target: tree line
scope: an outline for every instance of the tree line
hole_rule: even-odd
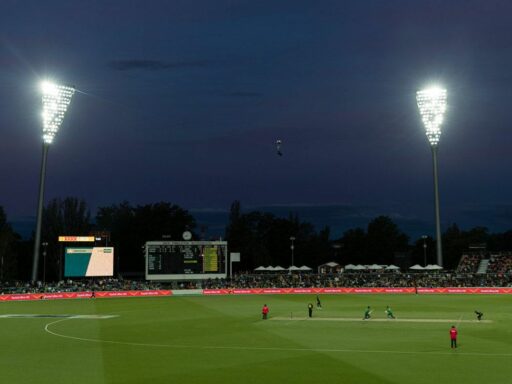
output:
[[[326,262],[333,261],[343,264],[400,264],[407,266],[416,263],[435,263],[435,241],[430,237],[411,240],[388,216],[379,216],[370,221],[366,228],[352,228],[341,234],[332,234],[329,227],[317,228],[292,213],[286,218],[276,216],[270,213],[258,211],[244,212],[239,201],[235,201],[231,204],[225,235],[230,252],[240,252],[242,261],[233,266],[240,271],[250,271],[260,265],[279,265],[286,267],[293,263],[297,266],[306,265],[314,268]],[[54,281],[62,278],[63,266],[63,244],[58,242],[58,235],[76,235],[101,234],[104,243],[115,247],[115,273],[127,277],[143,276],[144,271],[143,247],[146,241],[167,239],[180,240],[184,231],[191,231],[194,240],[204,239],[204,231],[198,233],[196,220],[187,210],[168,202],[139,205],[133,205],[128,202],[98,208],[94,219],[85,201],[74,197],[69,197],[62,199],[53,199],[44,207],[42,239],[43,243],[38,275],[48,281]],[[0,280],[29,280],[32,264],[33,238],[25,240],[10,227],[4,209],[0,205]],[[455,268],[462,254],[473,244],[485,244],[489,251],[512,250],[512,230],[501,233],[490,233],[486,227],[476,227],[469,230],[462,230],[455,224],[451,224],[443,234],[444,267],[448,269]]]

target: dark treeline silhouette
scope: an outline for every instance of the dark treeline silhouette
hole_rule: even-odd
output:
[[[315,268],[322,263],[334,261],[340,264],[396,264],[406,267],[416,263],[423,264],[425,256],[428,264],[436,263],[435,242],[431,237],[411,241],[388,216],[379,216],[370,221],[366,228],[349,229],[342,234],[331,234],[329,227],[317,229],[310,223],[303,221],[293,212],[286,219],[261,211],[243,212],[240,201],[234,201],[231,206],[225,237],[228,242],[230,252],[241,252],[241,262],[234,264],[235,271],[250,271],[260,265],[280,265],[286,268],[292,264],[291,236],[294,238],[293,264],[297,266],[306,265]],[[195,219],[188,211],[176,205],[166,202],[134,206],[128,202],[98,208],[96,216],[92,217],[85,201],[72,197],[53,199],[44,207],[42,242],[46,244],[40,250],[47,253],[40,259],[39,272],[40,280],[56,281],[62,278],[63,267],[62,258],[64,251],[62,243],[58,243],[58,235],[84,235],[98,233],[107,234],[101,245],[109,244],[115,247],[115,274],[125,276],[143,276],[144,270],[143,247],[146,241],[168,239],[181,241],[183,231],[192,231],[193,239],[197,239]],[[478,227],[465,231],[453,223],[443,234],[444,268],[455,269],[462,255],[473,244],[485,244],[489,251],[512,251],[512,230],[501,233],[490,233],[486,227]],[[4,211],[0,205],[0,280],[29,280],[32,260],[33,238],[25,241],[11,229]]]
[[[196,226],[195,219],[187,211],[176,205],[166,202],[137,206],[133,206],[127,202],[115,205],[99,208],[96,220],[97,229],[110,232],[111,243],[115,248],[118,272],[127,273],[142,274],[144,270],[144,261],[142,248],[147,241],[166,239],[181,240],[183,232],[187,230],[193,232]]]
[[[355,264],[390,264],[395,263],[395,254],[408,252],[409,248],[409,239],[407,235],[400,231],[398,227],[389,217],[383,216],[379,216],[371,221],[368,225],[366,230],[361,228],[351,229],[345,232],[336,242],[341,245],[339,253],[341,257],[337,262],[344,264],[354,263]]]
[[[300,221],[297,215],[292,214],[286,219],[277,217],[272,214],[256,211],[243,214],[241,210],[240,202],[234,201],[231,206],[228,225],[226,229],[226,237],[230,252],[241,252],[241,262],[235,267],[239,270],[251,270],[258,265],[290,266],[292,262],[291,237],[294,237],[294,264],[299,266],[306,264],[315,266],[329,260],[331,256],[331,251],[329,239],[330,229],[326,227],[317,232],[312,224]]]
[[[18,275],[18,271],[17,254],[20,250],[19,244],[20,240],[20,236],[15,233],[12,228],[7,222],[7,218],[3,208],[0,205],[0,281],[19,276]]]

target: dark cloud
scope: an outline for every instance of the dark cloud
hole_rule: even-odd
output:
[[[133,59],[129,60],[113,60],[108,63],[109,68],[118,71],[144,70],[147,71],[157,71],[178,69],[185,68],[198,68],[207,66],[209,62],[205,60],[185,61],[177,61],[147,60],[142,60]]]
[[[263,94],[259,92],[241,91],[234,91],[236,92],[231,92],[226,95],[230,97],[247,98],[255,98],[263,96]]]
[[[466,217],[471,218],[475,220],[478,220],[483,223],[488,222],[497,222],[508,225],[512,224],[512,205],[508,204],[498,204],[494,205],[487,205],[468,207],[463,207],[462,214]]]

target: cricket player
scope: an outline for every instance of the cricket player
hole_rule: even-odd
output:
[[[316,303],[317,309],[322,309],[322,307],[320,299],[318,295],[316,297]]]
[[[476,315],[479,322],[482,318],[483,317],[483,313],[477,310],[475,310],[474,312]]]
[[[369,305],[365,311],[363,320],[367,320],[371,318],[371,315],[372,311],[370,306]]]
[[[391,306],[387,306],[386,310],[385,311],[386,314],[388,319],[395,319],[395,317],[390,307]]]

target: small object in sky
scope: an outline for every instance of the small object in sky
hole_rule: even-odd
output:
[[[281,150],[282,141],[279,139],[277,139],[275,145],[276,143],[276,147],[277,155],[282,156],[283,156],[283,154]]]

